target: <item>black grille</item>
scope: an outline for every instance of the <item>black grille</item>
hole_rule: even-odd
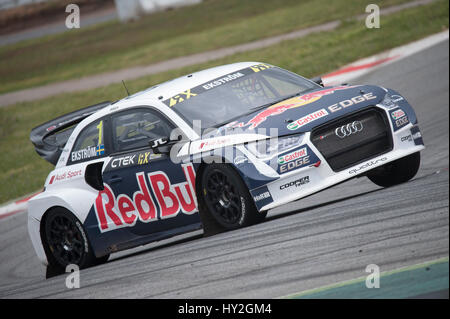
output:
[[[333,170],[337,172],[384,153],[392,150],[392,140],[390,128],[388,121],[384,113],[380,109],[371,108],[327,123],[313,130],[311,137],[312,142],[324,157]]]

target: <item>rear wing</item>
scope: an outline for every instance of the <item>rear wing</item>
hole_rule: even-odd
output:
[[[38,126],[32,129],[30,135],[30,139],[34,146],[37,153],[51,164],[56,165],[56,164],[67,141],[73,131],[79,122],[101,109],[111,104],[111,102],[107,101],[101,103],[86,107],[70,113],[61,116]]]

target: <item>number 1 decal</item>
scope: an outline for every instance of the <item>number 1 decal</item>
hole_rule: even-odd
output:
[[[99,135],[98,145],[101,145],[102,143],[102,137],[103,125],[103,121],[100,121],[100,122],[97,126],[98,131]]]
[[[97,156],[104,155],[105,151],[104,145],[102,144],[103,126],[103,121],[100,121],[100,122],[97,126],[99,138],[98,140],[98,144],[96,148],[96,154]]]

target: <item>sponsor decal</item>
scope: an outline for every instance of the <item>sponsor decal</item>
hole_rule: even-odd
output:
[[[137,164],[139,165],[148,164],[150,160],[161,158],[162,155],[160,154],[155,154],[149,151],[145,152],[143,152],[137,153]]]
[[[257,65],[250,67],[255,73],[268,69],[272,68],[273,66],[266,64],[261,64]]]
[[[401,137],[401,142],[412,142],[413,140],[412,136],[410,133],[409,135]]]
[[[93,146],[92,147],[88,147],[84,149],[77,151],[72,152],[71,154],[71,158],[72,162],[86,159],[94,157],[98,156],[97,155],[97,147]]]
[[[183,174],[184,173],[187,181],[176,184],[172,184],[169,178],[164,172],[160,171],[146,174],[143,172],[136,173],[136,178],[138,189],[131,197],[125,194],[120,194],[116,196],[108,184],[104,184],[104,190],[100,191],[95,201],[94,208],[98,223],[98,227],[102,233],[125,227],[131,227],[135,225],[138,220],[144,223],[152,222],[163,219],[173,218],[177,216],[180,212],[189,215],[195,213],[197,209],[195,190],[195,172],[192,164],[182,165]]]
[[[353,134],[355,134],[362,131],[364,127],[363,128],[363,124],[359,121],[354,121],[354,122],[341,126],[335,129],[335,135],[342,139],[347,137]]]
[[[405,99],[402,96],[398,95],[391,95],[390,97],[391,101],[395,103],[400,101]]]
[[[177,95],[169,99],[169,106],[171,107],[177,104],[178,103],[184,102],[184,101],[196,96],[198,95],[196,93],[192,93],[190,89]]]
[[[413,135],[413,139],[417,139],[422,138],[421,132],[418,132]]]
[[[111,168],[117,168],[124,167],[132,165],[135,165],[137,155],[135,154],[131,155],[125,156],[122,157],[114,158],[111,160]]]
[[[267,186],[263,186],[251,191],[251,193],[253,198],[256,206],[259,209],[273,202],[273,199],[271,194]]]
[[[287,125],[288,130],[296,130],[307,124],[308,124],[316,120],[326,116],[329,114],[325,109],[321,109],[321,110],[315,112],[307,115]]]
[[[229,82],[241,77],[245,76],[244,74],[240,72],[235,72],[237,73],[227,75],[227,76],[217,79],[212,82],[203,85],[203,87],[205,90],[209,90],[213,88]]]
[[[339,87],[331,88],[317,91],[313,92],[289,99],[271,106],[264,110],[260,112],[252,118],[246,123],[242,122],[239,123],[235,122],[230,123],[225,127],[249,127],[249,129],[254,129],[270,117],[275,115],[279,115],[290,109],[300,107],[314,102],[318,100],[322,97],[326,95],[332,94],[336,91],[345,89],[352,88],[352,86],[341,86]]]
[[[387,94],[384,98],[382,102],[380,104],[389,109],[391,109],[397,107],[398,107],[397,101],[398,102],[405,99],[402,96],[398,95],[391,95]]]
[[[305,147],[300,149],[289,153],[279,157],[278,159],[278,163],[280,164],[284,164],[295,160],[305,156],[307,155],[307,150]]]
[[[52,176],[49,182],[49,185],[55,183],[53,182],[58,182],[66,180],[71,179],[74,177],[81,176],[83,176],[83,171],[82,169],[74,171],[70,170],[69,170],[60,174],[56,174]]]
[[[204,142],[200,143],[199,148],[197,149],[201,150],[205,148],[206,147],[211,147],[222,146],[231,141],[233,139],[229,138],[216,138],[218,139],[214,139]]]
[[[107,171],[126,167],[141,165],[148,164],[151,160],[159,158],[163,155],[159,154],[155,154],[150,151],[145,151],[118,157],[114,157],[109,163],[106,169]]]
[[[153,145],[152,143],[151,148],[158,148],[156,147],[161,146],[166,144],[170,141],[166,138],[161,138],[153,140]]]
[[[411,128],[411,132],[413,140],[415,145],[424,145],[423,139],[419,128],[418,126],[415,126]]]
[[[245,198],[241,196],[240,198],[241,206],[241,219],[240,217],[239,224],[241,224],[242,223],[246,215],[246,211]]]
[[[69,119],[65,121],[63,121],[55,125],[53,125],[47,128],[46,130],[47,132],[52,131],[55,129],[65,125],[72,122],[75,122],[80,118],[86,117],[92,113],[84,113],[80,115]]]
[[[405,116],[395,121],[395,124],[397,127],[398,128],[402,127],[409,123],[409,120],[407,116]]]
[[[349,174],[354,174],[361,170],[374,166],[383,162],[387,160],[387,157],[385,157],[380,159],[367,162],[359,167],[351,170],[350,169]]]
[[[263,193],[255,196],[253,197],[255,202],[257,202],[264,199],[270,198],[271,196],[269,191],[267,191]]]
[[[279,166],[279,173],[282,174],[295,169],[300,168],[307,165],[311,163],[310,158],[310,156],[304,156],[293,161]]]
[[[82,235],[84,243],[84,249],[87,254],[89,251],[89,246],[88,242],[87,237],[83,228],[81,224],[77,220],[76,225],[78,229]]]
[[[301,168],[306,166],[310,166],[314,163],[320,162],[319,158],[313,152],[307,145],[303,145],[302,147],[292,150],[280,155],[273,160],[275,161],[270,160],[267,164],[275,168],[279,174],[283,174],[293,170]]]
[[[283,190],[294,186],[296,188],[309,183],[310,181],[310,177],[308,176],[304,176],[306,177],[302,177],[294,181],[284,184],[280,186],[280,190]]]
[[[394,120],[397,120],[405,116],[406,115],[404,111],[400,109],[397,110],[392,112],[391,111],[391,115]]]
[[[266,64],[259,64],[220,77],[207,82],[171,97],[163,102],[165,104],[170,107],[172,107],[185,101],[195,97],[204,92],[210,90],[214,88],[251,74],[265,70],[274,67]]]
[[[362,102],[372,100],[377,98],[372,94],[374,93],[367,93],[362,95],[356,96],[348,100],[344,100],[338,103],[332,105],[328,107],[328,110],[332,113],[339,111],[346,108]]]
[[[391,110],[390,114],[393,121],[394,131],[395,131],[409,124],[409,120],[408,117],[404,111],[400,109],[396,109],[392,111]]]

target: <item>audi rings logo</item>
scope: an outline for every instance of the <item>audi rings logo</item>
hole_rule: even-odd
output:
[[[336,136],[337,136],[342,139],[346,137],[361,131],[363,130],[363,124],[359,121],[354,121],[354,122],[344,125],[340,127],[336,128],[335,132]]]

